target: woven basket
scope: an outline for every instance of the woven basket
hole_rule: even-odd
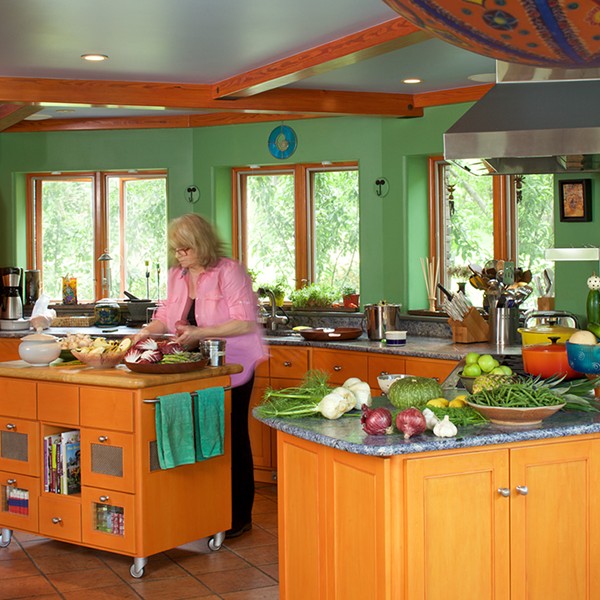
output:
[[[53,327],[89,327],[94,325],[96,320],[95,316],[91,315],[92,316],[64,316],[56,317],[52,320],[51,325]]]

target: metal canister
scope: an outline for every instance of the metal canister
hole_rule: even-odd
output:
[[[221,339],[206,339],[202,344],[206,353],[209,358],[209,366],[221,366],[225,364],[225,355],[226,341]]]
[[[369,304],[365,306],[364,316],[366,323],[366,331],[370,340],[381,340],[385,338],[386,331],[399,329],[398,324],[399,323],[401,304],[389,304],[382,302],[377,304]]]

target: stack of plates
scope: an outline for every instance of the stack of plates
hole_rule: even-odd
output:
[[[30,319],[0,319],[0,330],[11,331],[25,331],[30,329]]]

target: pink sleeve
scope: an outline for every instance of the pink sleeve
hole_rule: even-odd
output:
[[[258,301],[256,296],[252,288],[252,282],[243,265],[232,260],[227,262],[221,273],[221,282],[222,290],[227,302],[231,318],[246,321],[256,321]]]

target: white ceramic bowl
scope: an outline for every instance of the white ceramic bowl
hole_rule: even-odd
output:
[[[45,334],[40,334],[36,333],[23,337],[18,349],[20,357],[25,361],[35,366],[45,366],[59,357],[61,352],[61,348],[59,342],[55,337]]]
[[[388,393],[390,387],[395,380],[408,376],[404,374],[382,374],[377,377],[378,384],[381,390],[384,394]]]

